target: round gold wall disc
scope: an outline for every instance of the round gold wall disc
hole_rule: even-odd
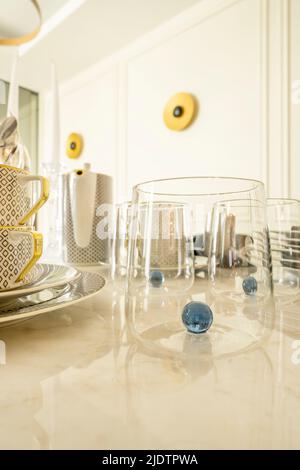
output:
[[[82,136],[76,133],[72,133],[68,136],[66,148],[66,153],[69,158],[74,159],[78,158],[81,154],[83,147],[83,141]]]
[[[169,100],[165,107],[163,117],[166,125],[170,130],[180,131],[184,129],[189,126],[192,122],[195,115],[196,104],[193,96],[187,93],[178,93],[173,96]]]
[[[38,21],[37,27],[32,31],[24,35],[18,37],[6,38],[1,38],[0,36],[0,45],[10,46],[17,46],[25,43],[28,42],[37,36],[41,28],[42,20],[42,16],[40,6],[38,2],[38,0],[27,0],[31,2],[37,13]]]

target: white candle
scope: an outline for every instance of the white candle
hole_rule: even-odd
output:
[[[7,116],[14,116],[18,121],[19,119],[19,87],[17,75],[18,63],[19,57],[18,48],[17,50],[13,61],[10,80],[7,111]]]
[[[59,96],[57,76],[56,71],[56,67],[54,63],[51,64],[52,72],[52,82],[50,100],[50,108],[51,112],[50,117],[50,132],[49,141],[50,157],[50,161],[55,165],[59,166],[60,158],[60,127],[59,104]]]

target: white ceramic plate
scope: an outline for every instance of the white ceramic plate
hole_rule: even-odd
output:
[[[0,305],[4,302],[23,296],[32,294],[39,291],[65,285],[79,278],[81,274],[81,272],[70,266],[47,264],[37,264],[34,280],[31,284],[27,284],[14,289],[4,291],[0,291]]]
[[[97,273],[91,273],[85,272],[76,280],[67,285],[57,289],[46,289],[37,293],[14,300],[0,309],[0,326],[6,326],[10,323],[28,319],[41,314],[73,305],[98,293],[105,286],[105,279]]]

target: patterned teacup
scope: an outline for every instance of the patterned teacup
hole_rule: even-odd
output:
[[[6,290],[30,283],[31,281],[31,271],[34,266],[42,254],[43,246],[43,239],[42,234],[34,231],[29,227],[11,227],[0,226],[0,290]]]
[[[38,211],[47,200],[49,196],[49,181],[44,177],[36,175],[32,175],[28,172],[24,170],[2,164],[0,164],[0,226],[15,226],[22,225],[28,222],[33,215]],[[37,181],[40,183],[40,194],[38,199],[32,206],[32,192],[31,183]]]

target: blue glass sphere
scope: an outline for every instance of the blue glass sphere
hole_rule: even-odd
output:
[[[242,286],[244,291],[246,295],[255,295],[257,291],[258,285],[257,287],[257,282],[255,278],[251,276],[250,276],[245,279],[244,280]]]
[[[149,279],[152,286],[157,288],[162,286],[161,285],[163,284],[164,280],[164,276],[162,272],[157,270],[158,271],[152,271]]]
[[[207,304],[197,301],[193,301],[184,306],[182,314],[182,320],[185,326],[190,333],[199,334],[206,332],[211,326],[213,321],[213,314],[210,308]]]

